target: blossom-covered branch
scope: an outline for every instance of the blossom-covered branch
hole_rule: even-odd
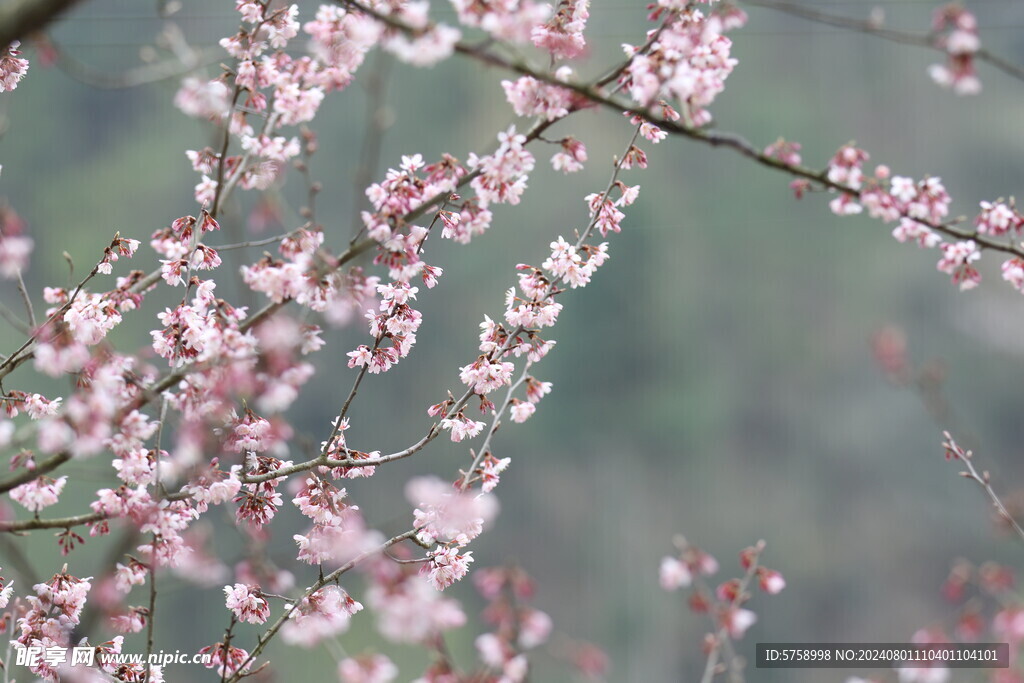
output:
[[[892,176],[888,166],[878,166],[874,177],[868,179],[861,169],[869,154],[849,144],[839,149],[825,170],[814,170],[801,165],[800,144],[781,140],[761,150],[737,135],[713,131],[703,127],[711,119],[705,110],[699,110],[681,119],[650,104],[654,99],[638,73],[622,72],[633,102],[623,102],[597,88],[533,68],[524,61],[507,58],[487,49],[457,41],[452,47],[453,51],[492,66],[503,68],[558,90],[567,90],[592,103],[617,111],[625,111],[648,122],[657,135],[674,134],[715,147],[727,147],[760,164],[796,177],[791,186],[798,198],[812,189],[822,189],[840,194],[829,206],[838,215],[858,214],[867,208],[871,216],[888,223],[899,221],[892,235],[900,242],[913,242],[928,248],[940,247],[942,255],[936,266],[964,290],[976,286],[981,277],[975,265],[983,250],[1006,253],[1012,257],[1003,263],[1003,278],[1018,290],[1024,291],[1024,249],[1014,240],[1024,228],[1024,218],[1010,200],[982,201],[973,232],[957,228],[957,221],[945,220],[951,200],[938,178],[930,177],[918,181],[902,176]],[[343,0],[349,4],[358,7],[391,28],[412,36],[423,35],[427,29],[414,27],[391,16],[367,9],[353,0]],[[941,236],[952,238],[953,242],[943,242]]]
[[[781,573],[763,566],[759,561],[767,544],[762,540],[740,552],[740,563],[744,573],[740,577],[727,580],[712,590],[706,579],[719,571],[719,564],[713,556],[691,544],[681,535],[673,539],[678,554],[663,557],[659,569],[659,582],[665,591],[675,591],[681,588],[691,588],[687,604],[693,612],[707,614],[715,630],[704,637],[704,650],[707,656],[700,683],[710,683],[723,672],[730,683],[743,683],[742,661],[735,651],[733,642],[741,639],[749,628],[757,621],[757,615],[743,606],[752,598],[748,589],[755,578],[761,590],[768,594],[777,594],[785,588],[786,583]]]
[[[364,606],[339,584],[342,576],[358,567],[366,580],[364,599],[386,640],[423,644],[436,657],[420,681],[443,681],[459,670],[442,635],[467,619],[448,589],[468,575],[476,559],[469,547],[498,514],[494,493],[511,461],[492,448],[500,426],[527,421],[553,386],[532,373],[557,344],[548,335],[564,309],[566,291],[586,287],[609,256],[609,235],[620,232],[640,189],[623,181],[622,172],[648,167],[647,148],[673,135],[732,150],[794,178],[794,192],[829,191],[832,211],[844,215],[863,211],[898,226],[895,237],[944,250],[938,267],[967,289],[981,278],[972,264],[983,249],[1008,253],[1007,279],[1024,289],[1024,252],[1015,240],[1024,220],[1009,201],[984,204],[972,232],[947,219],[950,200],[938,179],[910,180],[879,166],[868,179],[862,169],[867,153],[844,145],[820,172],[803,166],[798,144],[781,140],[762,150],[736,136],[712,131],[710,109],[736,65],[727,34],[746,20],[734,6],[662,0],[648,9],[649,30],[595,81],[576,77],[573,60],[586,53],[586,0],[561,0],[554,8],[531,0],[508,3],[454,2],[458,26],[431,21],[429,3],[377,0],[324,4],[302,24],[298,5],[237,0],[238,30],[219,42],[228,57],[212,78],[197,70],[187,73],[173,101],[184,114],[211,124],[213,145],[184,151],[195,185],[180,218],[154,225],[148,242],[160,267],[129,272],[104,285],[119,257],[138,259],[139,241],[117,238],[77,288],[45,288],[45,322],[35,327],[31,292],[23,288],[30,329],[23,344],[0,363],[1,443],[16,452],[0,489],[31,518],[0,518],[0,532],[58,529],[57,544],[64,557],[89,540],[126,530],[101,592],[65,567],[13,599],[12,585],[0,579],[0,609],[8,609],[18,648],[66,648],[84,629],[80,616],[88,595],[97,594],[98,629],[119,634],[94,646],[98,653],[120,653],[126,635],[145,633],[146,653],[156,650],[153,616],[166,598],[165,572],[209,574],[224,593],[225,626],[202,651],[223,683],[258,673],[256,661],[275,638],[305,648],[332,641]],[[553,235],[541,262],[517,264],[499,317],[483,316],[475,356],[458,369],[459,391],[438,389],[425,436],[390,455],[348,444],[362,384],[412,359],[423,317],[417,303],[446,275],[433,259],[435,250],[465,248],[504,221],[495,206],[516,206],[526,197],[539,141],[556,147],[548,162],[559,173],[579,173],[592,162],[586,144],[569,133],[551,138],[555,125],[589,107],[609,110],[629,120],[629,142],[612,161],[611,177],[581,198],[588,214],[571,233]],[[326,231],[314,210],[321,187],[308,162],[319,144],[312,126],[328,96],[345,91],[375,48],[420,68],[457,55],[512,74],[499,85],[518,122],[497,134],[497,146],[469,156],[404,154],[380,177],[360,180],[367,203],[355,202],[356,224],[348,231]],[[710,591],[699,578],[710,558],[688,545],[662,565],[662,582],[678,588],[697,574],[692,602],[715,619],[705,679],[713,678],[724,659],[734,681],[741,667],[731,645],[754,620],[744,605],[753,578],[770,594],[783,588],[782,575],[759,566],[761,543],[740,555],[745,574]],[[523,683],[529,672],[527,653],[551,630],[544,617],[520,606],[516,573],[483,574],[481,592],[503,613],[499,629],[476,640],[482,665],[473,680]],[[442,434],[457,443],[479,441],[453,477],[425,476],[408,480],[399,513],[411,517],[410,531],[392,536],[370,527],[357,504],[379,467],[416,455]],[[218,248],[210,238],[251,195],[282,199],[288,173],[301,174],[299,219],[270,238],[235,237]],[[295,459],[294,407],[323,356],[325,371],[345,373],[332,359],[346,359],[352,382],[339,382],[335,416]],[[216,550],[199,521],[218,508],[230,510],[247,552],[232,574],[202,565]],[[89,513],[46,517],[73,476],[66,463],[90,463],[105,482],[90,495]],[[0,240],[0,276],[19,281],[33,243],[5,213]],[[310,580],[276,566],[263,549],[288,509],[307,525],[292,536],[294,563]],[[149,345],[133,352],[118,349],[107,335],[128,315],[152,316]],[[220,250],[238,249],[240,281],[263,305],[238,306],[227,298]],[[51,397],[17,388],[32,381],[26,369],[74,380],[67,396]],[[147,661],[117,669],[100,664],[104,678],[160,683],[164,669]],[[396,676],[387,658],[344,658],[338,671],[345,683],[369,671]],[[13,90],[29,68],[13,45],[0,54],[1,89]],[[321,325],[340,327],[361,320],[360,340],[329,356]],[[240,624],[269,624],[247,652]],[[32,663],[32,674],[54,680],[64,672],[47,661]],[[156,291],[172,304],[153,312]],[[273,248],[257,257],[244,250],[261,246]]]

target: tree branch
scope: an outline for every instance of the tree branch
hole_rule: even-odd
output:
[[[979,472],[972,463],[973,452],[962,448],[955,442],[948,431],[943,433],[945,438],[942,446],[946,449],[947,458],[956,459],[962,462],[967,469],[959,474],[974,481],[983,489],[1002,520],[1008,524],[1020,539],[1024,542],[1024,529],[1009,512],[1002,501],[991,486],[990,481],[990,476],[988,471]]]
[[[0,47],[5,47],[14,41],[25,38],[30,34],[40,30],[53,21],[62,13],[71,7],[78,0],[8,0],[0,5]]]
[[[875,36],[893,42],[935,49],[945,54],[945,50],[935,42],[935,34],[909,32],[886,28],[870,21],[861,20],[825,13],[800,4],[788,2],[784,0],[740,0],[747,4],[773,10],[810,21]],[[1024,67],[1013,63],[982,48],[973,54],[975,58],[988,64],[1019,80],[1024,81]]]
[[[829,180],[826,171],[819,171],[799,165],[787,163],[766,154],[738,135],[693,127],[668,119],[649,108],[620,100],[589,84],[569,81],[561,81],[552,74],[532,67],[524,61],[511,59],[486,51],[481,47],[460,42],[453,47],[456,52],[486,64],[534,78],[549,85],[565,88],[604,108],[639,116],[669,133],[680,136],[714,147],[727,147],[759,164],[795,177],[810,180],[822,187],[842,192],[859,199],[862,190]],[[959,230],[953,222],[941,223],[914,218],[920,224],[957,240],[973,240],[979,248],[1001,252],[1024,258],[1024,251],[1010,242],[1001,242],[977,233]],[[345,4],[365,13],[388,26],[414,36],[421,36],[430,28],[418,29],[389,16],[381,14],[353,0],[340,0]]]
[[[349,571],[368,558],[383,552],[403,541],[414,538],[419,529],[412,529],[392,538],[375,548],[362,553],[332,572],[319,578],[310,588],[306,590],[301,598],[294,601],[291,605],[258,640],[257,644],[247,658],[239,667],[237,671],[229,678],[227,683],[234,683],[244,677],[246,668],[264,649],[270,641],[287,621],[303,600],[330,583],[335,582],[343,574]]]

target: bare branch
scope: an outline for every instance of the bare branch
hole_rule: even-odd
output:
[[[36,320],[33,306],[22,275],[20,267],[16,272],[18,283],[18,287],[24,303],[28,317],[30,330],[36,328]]]
[[[801,4],[788,2],[784,0],[740,0],[747,4],[777,11],[814,22],[876,36],[892,42],[935,49],[945,53],[942,47],[936,43],[935,35],[930,33],[916,33],[886,28],[873,22],[829,14]],[[975,58],[988,64],[1019,80],[1024,81],[1024,67],[1013,63],[982,48],[973,54]]]
[[[990,477],[987,471],[979,472],[972,463],[973,454],[972,450],[965,450],[956,443],[948,431],[943,433],[945,439],[943,446],[949,459],[955,459],[963,463],[967,470],[960,473],[961,475],[976,482],[985,492],[1001,519],[1009,525],[1020,539],[1024,542],[1024,530],[1007,509],[990,484]]]
[[[223,56],[220,48],[193,53],[190,61],[171,59],[158,63],[142,65],[117,74],[111,74],[92,67],[71,56],[66,50],[58,45],[53,44],[57,59],[56,66],[68,76],[73,79],[89,86],[101,89],[128,89],[177,78],[187,74],[201,66],[215,63]]]

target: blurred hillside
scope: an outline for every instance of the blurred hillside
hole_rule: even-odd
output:
[[[643,188],[621,235],[612,236],[610,260],[587,290],[572,293],[554,335],[559,346],[535,371],[556,388],[529,423],[502,430],[494,448],[514,461],[498,492],[503,510],[494,529],[473,545],[478,567],[516,560],[539,580],[539,605],[550,613],[558,630],[603,646],[612,656],[611,681],[693,681],[700,674],[703,621],[657,587],[657,564],[678,531],[719,558],[725,572],[738,572],[737,551],[762,537],[769,542],[765,562],[787,576],[786,592],[752,603],[761,618],[742,644],[751,657],[755,641],[906,641],[916,629],[951,616],[938,591],[954,557],[1021,563],[1019,550],[992,532],[985,499],[942,459],[941,432],[912,393],[892,388],[874,367],[868,339],[886,323],[904,327],[914,360],[944,359],[950,400],[974,446],[1003,491],[1024,483],[1019,392],[1023,380],[1021,296],[999,280],[998,261],[989,261],[981,288],[961,295],[935,267],[935,255],[893,241],[886,227],[863,217],[837,219],[821,195],[793,201],[786,178],[730,153],[672,139],[648,150],[651,166],[626,177]],[[973,215],[978,201],[1013,195],[1024,187],[1024,85],[982,65],[983,94],[960,99],[930,83],[925,69],[942,55],[751,9],[749,25],[731,35],[739,65],[713,109],[717,126],[764,146],[780,135],[801,142],[806,163],[822,168],[836,148],[852,139],[899,175],[939,174],[954,199],[953,214]],[[82,270],[114,232],[142,239],[192,208],[192,174],[183,152],[209,143],[211,131],[171,108],[174,81],[123,91],[96,90],[40,63],[31,49],[32,69],[13,96],[0,96],[0,111],[9,127],[0,139],[1,191],[28,223],[37,250],[27,279],[32,293],[67,280],[65,249]],[[516,263],[542,261],[548,241],[585,221],[584,195],[604,188],[609,158],[629,139],[627,121],[611,113],[585,112],[558,126],[586,142],[592,163],[574,177],[555,174],[541,149],[525,202],[497,213],[493,229],[467,247],[435,243],[427,251],[446,276],[422,303],[425,320],[413,358],[383,377],[369,377],[353,410],[349,442],[389,452],[414,441],[429,424],[424,409],[458,386],[457,368],[475,356],[477,325],[484,314],[498,315]],[[422,153],[426,159],[487,149],[514,118],[498,82],[507,75],[454,59],[430,71],[390,65],[386,96],[394,124],[384,139],[378,177],[403,154]],[[317,209],[334,247],[348,241],[367,106],[361,79],[376,68],[373,57],[344,96],[329,97],[316,123],[321,145],[311,171],[326,186]],[[152,3],[98,0],[84,4],[53,28],[53,37],[69,54],[100,70],[134,66],[161,28]],[[366,337],[362,325],[329,333],[317,374],[293,412],[297,429],[321,439],[351,380],[343,355]],[[369,519],[391,524],[404,481],[418,472],[453,473],[466,456],[458,444],[436,443],[428,451],[347,488]],[[641,2],[593,0],[587,75],[620,58],[620,42],[640,43],[646,26]],[[175,612],[158,615],[157,646],[187,649],[213,642],[227,621],[221,600],[197,601],[182,587]],[[986,48],[1024,64],[1024,3],[1014,0],[972,0]],[[936,3],[918,0],[806,0],[820,9],[861,18],[880,5],[892,27],[925,30]],[[195,47],[208,47],[235,29],[232,3],[188,0],[176,20]],[[331,654],[271,649],[275,669],[320,681],[334,676]],[[752,683],[844,681],[845,672],[749,671]],[[144,346],[153,319],[129,315],[114,341]],[[341,644],[354,653],[374,643],[369,621],[357,621]],[[245,202],[224,219],[224,242],[247,234]],[[32,541],[43,566],[57,564],[55,544],[44,532]],[[534,682],[566,681],[564,667],[542,658]],[[73,561],[98,568],[103,552],[92,542]],[[452,589],[475,619],[479,608],[469,584]],[[451,639],[456,654],[469,661],[472,628]],[[79,510],[89,493],[83,484],[58,510]],[[224,524],[217,541],[236,553],[241,541]],[[258,305],[260,298],[221,285],[228,299]],[[299,206],[303,189],[292,176],[282,194]],[[0,325],[0,348],[13,348],[20,336]],[[17,291],[7,284],[0,295],[9,308],[20,309]],[[289,530],[281,525],[280,555],[291,557]],[[259,256],[255,251],[224,259],[231,268]],[[181,666],[171,680],[190,681],[197,671]],[[412,650],[403,663],[423,661]]]

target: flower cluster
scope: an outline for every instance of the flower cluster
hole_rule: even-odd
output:
[[[574,58],[582,53],[586,45],[584,33],[589,15],[589,0],[560,0],[554,14],[546,23],[534,27],[531,33],[531,41],[538,47],[545,49],[555,58]]]
[[[15,279],[19,273],[27,268],[29,259],[33,249],[34,241],[24,233],[25,229],[24,223],[15,211],[8,206],[0,204],[0,277],[7,279]]]
[[[233,586],[225,586],[224,591],[226,598],[226,607],[234,613],[236,620],[256,624],[263,624],[269,616],[269,604],[258,587],[250,586],[236,582]]]
[[[519,264],[501,315],[483,318],[477,356],[459,369],[464,391],[429,408],[433,422],[420,442],[389,456],[348,447],[352,390],[319,453],[303,463],[292,454],[304,441],[285,414],[315,370],[306,357],[326,346],[319,323],[341,326],[365,311],[371,339],[346,355],[358,375],[383,373],[410,354],[423,319],[416,297],[437,285],[444,271],[423,259],[426,241],[436,228],[443,239],[465,245],[491,227],[496,204],[519,205],[537,161],[528,146],[538,140],[557,144],[551,166],[566,173],[582,170],[589,152],[576,137],[542,138],[542,128],[592,105],[569,67],[556,62],[584,54],[588,1],[562,0],[553,7],[531,0],[454,2],[459,21],[497,41],[536,45],[551,56],[551,73],[520,74],[502,84],[515,114],[538,119],[533,128],[511,127],[497,135],[497,146],[458,159],[444,152],[432,164],[411,153],[365,190],[368,206],[347,249],[337,253],[316,217],[309,161],[319,143],[309,128],[329,94],[346,89],[376,45],[415,65],[432,65],[457,50],[472,51],[453,28],[429,21],[427,4],[390,0],[323,6],[304,24],[295,5],[236,0],[240,28],[219,42],[229,58],[212,79],[189,74],[173,99],[182,112],[213,124],[217,142],[185,152],[196,179],[193,207],[151,233],[148,245],[158,257],[153,272],[134,271],[103,287],[121,259],[137,258],[141,242],[116,235],[81,285],[44,290],[49,308],[24,347],[0,365],[2,375],[27,361],[53,378],[73,374],[73,387],[63,398],[15,389],[4,391],[0,441],[27,447],[13,459],[10,497],[34,517],[30,524],[2,515],[3,528],[56,528],[59,547],[67,555],[86,540],[73,529],[86,526],[93,539],[130,528],[133,539],[96,583],[94,604],[106,628],[126,635],[154,625],[156,613],[131,594],[155,589],[157,573],[168,572],[209,591],[223,587],[227,636],[201,650],[225,681],[252,673],[266,640],[246,650],[234,625],[270,622],[271,600],[286,594],[281,639],[308,648],[343,633],[363,605],[338,585],[341,574],[357,567],[368,572],[367,602],[385,639],[426,644],[467,620],[459,604],[444,591],[469,574],[475,558],[467,546],[494,521],[499,508],[492,494],[511,461],[490,450],[500,423],[528,421],[552,386],[529,372],[556,344],[543,335],[558,321],[566,291],[587,286],[608,257],[608,243],[596,241],[618,232],[640,189],[618,180],[621,170],[648,166],[642,140],[657,144],[668,135],[663,128],[631,112],[632,140],[615,162],[608,190],[583,196],[588,212],[580,227],[555,238],[539,266]],[[723,32],[735,24],[716,13],[665,5],[665,27],[649,47],[628,49],[630,60],[601,86],[625,88],[653,112],[688,125],[707,121],[706,109],[734,65]],[[413,455],[442,433],[455,442],[484,438],[454,482],[426,476],[408,482],[412,529],[389,540],[370,527],[352,498],[381,464]],[[547,641],[552,625],[545,613],[521,604],[532,590],[520,572],[495,570],[479,573],[492,631],[476,641],[486,668],[509,682],[526,679],[526,653]],[[24,645],[68,645],[91,582],[62,573],[20,602],[16,616]],[[285,234],[231,246],[217,243],[237,191],[265,192],[255,216],[282,193],[289,168],[301,174],[310,198]],[[111,484],[94,492],[87,514],[61,525],[38,514],[58,502],[68,478],[57,470],[64,461],[103,454]],[[274,565],[266,553],[274,521],[289,512],[288,499],[309,526],[293,536],[298,560],[321,577],[298,591],[296,577]],[[114,351],[112,330],[150,298],[164,297],[148,347],[131,356]],[[222,253],[275,242],[277,250],[242,261],[241,281],[268,300],[253,310],[227,301]],[[4,207],[0,222],[0,276],[18,279],[33,246],[16,215]],[[234,513],[247,555],[233,570],[217,557],[218,530],[197,521],[218,505]],[[387,657],[344,657],[337,672],[343,681],[389,681],[398,674]],[[111,675],[118,680],[164,680],[160,669],[128,664]],[[591,647],[569,647],[585,672],[604,669],[606,659]],[[7,90],[25,71],[9,49],[2,63]],[[434,662],[421,681],[443,680],[454,673],[448,662]],[[0,577],[0,610],[12,600],[13,586]],[[22,412],[31,419],[24,438],[12,421]],[[121,636],[98,646],[100,652],[121,652]],[[373,264],[354,268],[352,261],[369,250]],[[284,307],[292,302],[308,309],[293,318]],[[682,116],[667,102],[681,101]]]
[[[435,477],[417,477],[406,485],[405,496],[416,508],[414,514],[419,540],[425,544],[444,543],[454,543],[460,546],[466,545],[481,533],[486,525],[493,521],[498,511],[496,500],[491,496],[465,492]]]
[[[270,522],[283,504],[283,498],[277,488],[282,482],[282,478],[272,478],[264,481],[243,484],[239,493],[233,500],[237,503],[236,518],[239,523],[246,522],[258,528]],[[250,453],[247,458],[247,474],[255,476],[272,475],[277,471],[292,464],[270,456]]]
[[[901,243],[914,243],[923,248],[937,248],[942,253],[937,263],[938,270],[951,276],[951,281],[963,290],[974,288],[981,282],[981,274],[976,265],[985,247],[1013,253],[1002,265],[1003,278],[1018,290],[1024,291],[1024,255],[1015,244],[1024,228],[1024,217],[1018,212],[1012,199],[980,202],[980,211],[973,221],[976,232],[970,233],[958,230],[947,221],[952,200],[940,178],[928,176],[920,180],[892,174],[887,165],[876,166],[871,177],[864,173],[864,164],[870,159],[867,152],[850,144],[841,147],[829,162],[825,176],[830,189],[839,193],[830,202],[831,211],[840,216],[859,214],[866,209],[869,216],[887,223],[898,222],[891,235]],[[800,160],[777,143],[765,150],[765,154],[788,166],[796,166]],[[798,179],[792,185],[798,196],[811,187],[810,180]],[[1011,243],[993,242],[990,238],[1010,238]],[[945,236],[953,237],[952,241],[944,241]]]
[[[493,154],[481,158],[474,154],[469,155],[467,166],[479,174],[471,183],[483,208],[492,203],[498,204],[505,203],[515,205],[519,203],[527,185],[528,175],[535,167],[535,158],[525,147],[526,137],[516,131],[512,125],[508,130],[498,135],[499,147]]]
[[[581,106],[585,101],[582,97],[565,88],[548,84],[529,76],[524,76],[514,81],[504,80],[501,84],[505,91],[506,97],[517,115],[523,117],[541,117],[549,121],[565,117],[571,108]],[[561,67],[555,76],[561,80],[567,80],[571,74],[570,67]]]
[[[959,558],[952,565],[947,578],[940,589],[943,597],[957,609],[955,615],[943,625],[937,624],[922,628],[913,634],[910,642],[922,645],[945,646],[958,643],[968,644],[987,641],[1009,643],[1009,666],[993,673],[991,680],[1001,682],[1019,680],[1022,674],[1018,648],[1024,640],[1024,607],[1018,597],[1015,572],[1009,567],[993,562],[977,565]],[[930,664],[922,662],[918,665],[899,667],[900,683],[945,683],[953,679],[952,670],[941,663]],[[872,683],[873,679],[855,677],[847,679],[846,683]]]
[[[435,589],[413,564],[399,564],[383,559],[371,564],[369,568],[370,584],[366,591],[366,602],[375,616],[377,629],[384,638],[395,643],[428,643],[446,631],[461,627],[466,623],[467,618],[459,603],[454,599]],[[407,552],[399,551],[398,558],[409,559]]]
[[[338,675],[341,683],[389,683],[397,678],[398,670],[394,663],[384,655],[376,654],[353,657],[347,657],[338,663]]]
[[[645,107],[655,105],[660,98],[680,102],[685,120],[695,126],[703,126],[711,121],[711,115],[707,108],[724,89],[726,80],[738,62],[731,55],[732,42],[723,32],[733,27],[716,14],[707,15],[698,8],[672,8],[666,18],[663,29],[645,53],[637,46],[625,44],[624,49],[631,60],[622,77],[623,82],[634,101]]]
[[[945,64],[935,64],[929,67],[928,73],[935,82],[944,87],[953,89],[957,95],[974,95],[981,91],[981,83],[976,74],[974,62],[974,58],[981,46],[978,34],[977,19],[973,14],[958,3],[951,3],[935,10],[932,29],[936,35],[935,45],[946,52],[947,60]]]
[[[551,11],[550,6],[530,0],[503,0],[496,2],[476,0],[453,0],[453,4],[461,24],[468,27],[483,29],[495,38],[511,42],[524,43],[528,41],[534,28],[549,18]]]
[[[744,573],[739,577],[726,580],[712,590],[705,579],[719,572],[719,563],[710,555],[679,537],[674,540],[679,553],[662,558],[658,578],[663,589],[673,591],[686,587],[692,588],[687,603],[694,613],[707,614],[714,624],[714,631],[705,636],[705,649],[712,661],[709,670],[714,670],[722,645],[721,639],[740,640],[757,619],[757,615],[745,607],[751,596],[747,589],[755,579],[762,592],[776,594],[782,591],[786,584],[782,574],[758,564],[766,544],[762,541],[741,551],[739,558]]]
[[[236,647],[223,642],[219,642],[199,649],[199,654],[210,655],[210,661],[206,666],[216,672],[222,679],[233,675],[240,671],[244,671],[243,666],[249,659],[249,652],[241,648]]]
[[[356,349],[348,353],[349,359],[348,366],[364,368],[372,374],[379,374],[388,370],[402,358],[407,357],[416,341],[416,333],[422,321],[422,315],[409,304],[410,300],[415,300],[418,289],[403,282],[394,282],[387,285],[378,285],[378,291],[381,296],[378,313],[372,310],[367,312],[370,334],[375,340],[374,346],[361,345]],[[380,344],[386,339],[391,346],[381,348]],[[441,269],[431,269],[439,274]]]
[[[20,43],[15,41],[0,51],[0,93],[14,90],[27,73],[29,66],[28,60],[18,56]]]
[[[546,613],[527,604],[534,596],[535,586],[531,578],[519,568],[495,568],[478,569],[474,574],[474,584],[481,595],[488,603],[484,613],[484,620],[494,629],[477,637],[474,642],[480,659],[488,668],[501,674],[502,679],[511,682],[525,681],[529,670],[528,651],[543,645],[548,641],[552,630],[552,620]]]
[[[309,477],[292,502],[302,514],[313,521],[313,527],[303,534],[297,534],[292,537],[298,548],[297,560],[316,565],[327,563],[341,564],[378,546],[384,540],[379,533],[367,529],[357,507],[344,502],[347,494],[346,489],[339,489],[323,478]]]
[[[328,585],[304,597],[296,605],[287,605],[285,609],[289,611],[289,618],[282,628],[282,638],[288,643],[308,648],[348,630],[351,617],[363,609],[363,605],[355,600],[339,586]]]
[[[551,163],[553,168],[564,173],[574,173],[583,169],[583,165],[588,159],[586,147],[583,143],[570,136],[561,139],[560,144],[562,150],[558,152],[551,157]]]
[[[13,489],[10,494],[11,498],[31,512],[36,513],[57,503],[61,493],[67,482],[67,476],[62,476],[54,480],[45,476],[41,476],[29,482]]]
[[[25,597],[26,605],[14,625],[17,634],[11,643],[18,648],[38,647],[43,649],[50,647],[65,648],[69,646],[74,629],[79,624],[89,591],[92,587],[91,577],[81,579],[67,573],[66,569],[49,580],[32,586],[35,595]],[[38,658],[30,667],[31,671],[38,676],[56,680],[56,669],[42,658]],[[7,596],[0,599],[5,605],[10,593],[9,586],[0,593]]]

